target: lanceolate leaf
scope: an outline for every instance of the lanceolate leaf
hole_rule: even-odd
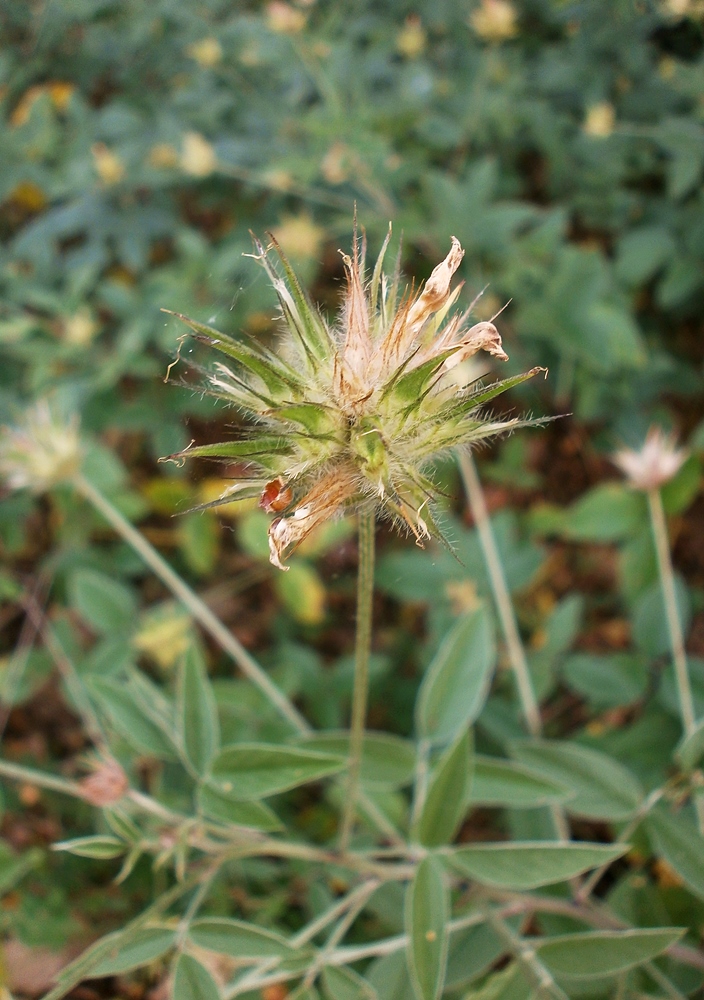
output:
[[[464,395],[458,400],[447,407],[447,416],[451,418],[465,414],[490,401],[503,393],[532,378],[539,373],[545,373],[547,369],[540,367],[536,367],[526,372],[503,380],[495,382],[490,385]]]
[[[366,730],[364,736],[362,758],[361,777],[364,785],[384,787],[403,787],[412,781],[415,764],[415,748],[412,742],[391,734]],[[334,730],[319,732],[304,738],[299,743],[309,748],[345,757],[349,754],[349,731]]]
[[[447,854],[447,859],[453,868],[465,875],[482,883],[507,889],[526,890],[563,881],[622,856],[629,849],[629,845],[603,845],[584,843],[555,843],[539,841],[479,844],[451,849]]]
[[[101,978],[114,975],[120,975],[153,962],[170,950],[176,940],[176,929],[166,927],[147,927],[142,929],[137,937],[128,939],[126,944],[123,939],[123,933],[119,931],[103,939],[105,947],[105,956],[96,966],[91,969],[89,978]]]
[[[695,895],[704,901],[704,838],[694,826],[684,816],[674,815],[661,806],[657,806],[649,815],[647,821],[647,830],[656,851],[676,872]]]
[[[173,1000],[220,1000],[220,992],[210,972],[196,959],[192,956],[187,954],[181,954],[177,960],[175,968],[172,994]]]
[[[560,936],[536,943],[535,948],[544,963],[555,975],[585,978],[596,978],[621,972],[650,960],[660,954],[682,937],[685,928],[650,928],[618,931],[596,931]]]
[[[150,754],[160,758],[171,759],[177,755],[173,742],[168,739],[160,725],[156,723],[147,711],[141,700],[129,686],[109,678],[90,678],[89,683],[90,690],[97,702],[100,709],[104,711],[115,728],[137,752]]]
[[[442,867],[437,858],[429,855],[419,864],[414,878],[407,891],[405,920],[408,943],[407,958],[413,986],[417,1000],[438,1000],[443,990],[447,957],[447,925],[449,917],[449,900]]]
[[[216,702],[208,679],[200,652],[192,642],[182,659],[179,672],[178,717],[181,739],[186,757],[196,772],[201,775],[205,773],[212,758],[219,746],[219,728]]]
[[[267,831],[281,830],[284,826],[274,812],[260,801],[252,800],[238,800],[209,783],[204,783],[199,786],[197,797],[198,808],[206,817],[230,824],[239,825]]]
[[[256,960],[264,958],[277,957],[284,958],[297,954],[283,936],[243,921],[227,918],[203,918],[191,922],[189,933],[191,940],[200,947],[236,958]]]
[[[516,741],[509,746],[512,756],[546,778],[564,785],[575,794],[566,803],[566,810],[576,815],[609,820],[625,819],[632,815],[643,801],[643,791],[638,781],[625,767],[604,753],[572,743],[561,741]]]
[[[117,858],[125,853],[130,845],[115,837],[98,835],[81,837],[56,843],[51,848],[56,851],[62,851],[83,857],[102,860]]]
[[[415,832],[416,839],[425,846],[438,846],[452,841],[467,810],[467,804],[472,778],[472,755],[473,743],[471,733],[468,729],[459,736],[445,752],[435,767],[430,780],[424,805]]]
[[[472,723],[480,713],[485,701],[495,661],[496,652],[492,626],[487,611],[482,608],[460,619],[444,642],[427,670],[416,701],[416,726],[419,737],[442,743],[454,739],[457,733]]]
[[[266,744],[236,744],[222,749],[213,762],[212,769],[213,784],[221,791],[241,799],[257,799],[266,797],[338,772],[346,766],[346,761],[339,757],[310,750]]]
[[[374,987],[365,979],[353,970],[345,967],[328,966],[323,971],[321,979],[326,1000],[380,1000]]]
[[[504,806],[514,808],[534,808],[569,799],[573,794],[566,786],[550,780],[515,762],[480,755],[476,755],[470,801],[471,805],[492,806]]]

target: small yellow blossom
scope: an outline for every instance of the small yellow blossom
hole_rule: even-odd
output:
[[[47,203],[47,199],[44,193],[39,186],[30,181],[22,181],[16,185],[11,192],[8,200],[12,201],[16,205],[30,212],[37,212],[44,208]]]
[[[51,82],[30,87],[23,95],[11,115],[10,122],[13,127],[20,127],[28,121],[31,115],[32,109],[37,100],[44,95],[48,95],[56,111],[65,111],[76,87],[71,83],[60,81],[51,81]]]
[[[396,48],[399,53],[408,59],[415,59],[424,51],[427,41],[427,37],[422,25],[420,18],[416,15],[410,15],[406,20],[404,26],[397,36],[396,41]]]
[[[63,338],[65,342],[73,346],[86,346],[90,344],[98,330],[98,323],[89,309],[84,307],[72,315],[67,317],[63,321]]]
[[[149,152],[147,161],[150,167],[157,169],[170,169],[177,166],[179,162],[179,155],[175,147],[167,143],[158,143],[151,147]]]
[[[306,15],[282,0],[273,0],[267,5],[266,14],[268,27],[276,33],[289,34],[299,33],[306,25]]]
[[[189,175],[196,177],[205,177],[214,172],[217,167],[217,158],[214,148],[199,132],[189,132],[184,135],[180,163],[182,170]]]
[[[284,252],[295,259],[316,259],[319,255],[325,236],[325,229],[315,223],[308,213],[303,213],[297,216],[289,216],[284,218],[279,226],[274,229],[273,233]]]
[[[675,435],[667,435],[658,427],[651,427],[640,450],[623,449],[613,456],[613,461],[626,476],[633,488],[647,492],[658,489],[674,477],[688,457],[688,450],[675,448]]]
[[[616,119],[614,106],[610,103],[605,101],[593,104],[587,109],[587,113],[584,121],[583,128],[584,133],[593,137],[605,138],[611,135],[614,129]]]
[[[337,141],[330,148],[325,155],[321,163],[321,172],[326,181],[331,184],[340,184],[346,181],[349,175],[349,149],[344,143]]]
[[[186,50],[186,54],[204,68],[211,68],[217,65],[221,62],[223,54],[221,46],[218,40],[213,37],[206,37],[188,46]]]
[[[125,175],[125,165],[118,155],[102,142],[92,144],[91,150],[93,155],[95,169],[103,183],[108,186],[114,185],[122,181]]]
[[[262,181],[269,187],[275,190],[286,192],[292,188],[294,181],[292,176],[288,171],[281,169],[272,169],[265,172],[262,176]]]
[[[480,6],[475,9],[470,16],[470,25],[476,34],[487,41],[500,42],[515,37],[518,33],[516,8],[509,0],[481,0]]]

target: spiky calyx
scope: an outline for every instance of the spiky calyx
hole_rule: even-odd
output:
[[[177,313],[198,339],[228,358],[231,364],[217,363],[208,377],[210,392],[237,406],[250,422],[248,432],[237,440],[190,448],[170,458],[207,457],[242,463],[247,475],[224,492],[215,505],[258,496],[262,508],[278,515],[271,523],[269,534],[272,563],[283,570],[282,560],[320,523],[351,508],[372,504],[379,514],[409,528],[418,542],[440,532],[431,511],[436,490],[426,471],[432,460],[456,446],[469,445],[526,424],[528,420],[494,420],[482,414],[482,407],[496,396],[543,370],[539,368],[486,386],[457,378],[458,365],[481,350],[507,361],[498,330],[491,321],[469,325],[469,311],[449,315],[462,287],[451,290],[451,280],[465,253],[454,237],[449,255],[435,268],[421,292],[401,291],[398,265],[390,280],[382,271],[390,232],[368,281],[365,274],[365,244],[355,237],[352,256],[342,255],[348,280],[340,321],[331,327],[311,304],[274,238],[266,250],[255,238],[256,258],[266,269],[278,296],[286,335],[277,354],[253,342],[241,342]],[[280,276],[268,256],[274,250],[285,274]]]

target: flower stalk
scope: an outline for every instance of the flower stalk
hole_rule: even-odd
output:
[[[371,648],[375,546],[375,518],[373,508],[361,510],[358,515],[358,546],[359,554],[357,587],[356,634],[354,679],[350,731],[348,783],[340,829],[340,850],[343,855],[347,851],[354,823],[361,782],[361,771],[369,682],[369,664]]]

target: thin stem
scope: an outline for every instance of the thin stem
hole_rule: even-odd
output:
[[[21,765],[11,763],[0,759],[0,775],[9,779],[26,783],[79,798],[83,798],[83,791],[78,783]]]
[[[319,973],[326,964],[330,955],[344,938],[350,928],[367,903],[370,898],[379,886],[379,882],[369,882],[362,887],[354,900],[350,905],[344,915],[332,931],[327,941],[314,962],[309,969],[303,981],[303,986],[307,988],[311,987]]]
[[[558,986],[550,972],[540,959],[528,939],[518,937],[504,921],[494,911],[488,911],[487,916],[488,921],[496,933],[506,945],[508,949],[523,966],[530,977],[534,982],[538,995],[545,997],[551,997],[557,1000],[569,1000],[567,994]]]
[[[144,561],[174,595],[179,599],[198,622],[233,659],[246,677],[258,687],[282,716],[301,734],[309,734],[311,730],[307,722],[254,659],[195,592],[181,579],[157,551],[110,502],[107,498],[80,474],[75,481],[76,488],[103,516]]]
[[[542,726],[538,703],[534,690],[513,607],[480,482],[473,459],[469,453],[459,452],[459,462],[461,474],[469,501],[489,575],[490,581],[519,695],[526,724],[531,735],[538,738],[541,734]]]
[[[375,513],[373,509],[361,510],[358,516],[358,545],[359,553],[357,595],[355,665],[350,734],[348,784],[341,823],[340,850],[343,855],[347,850],[356,814],[357,804],[360,793],[362,756],[369,684],[369,663],[371,646],[375,543]]]
[[[696,727],[696,717],[685,649],[683,632],[677,605],[674,572],[672,562],[665,514],[659,489],[652,489],[647,493],[661,585],[672,654],[680,712],[685,735],[689,736]],[[695,794],[694,801],[700,832],[704,833],[704,798]]]

